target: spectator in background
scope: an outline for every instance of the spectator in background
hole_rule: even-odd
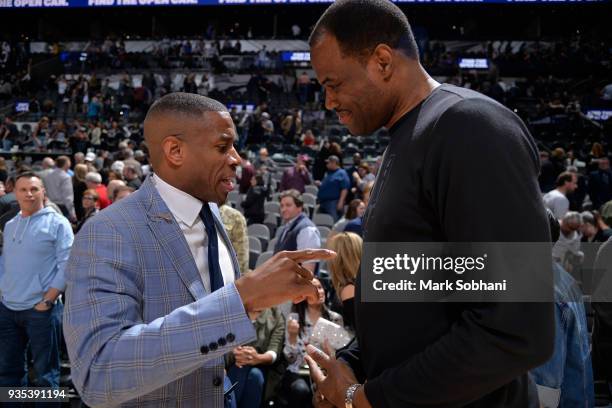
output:
[[[0,128],[0,139],[2,142],[2,149],[5,151],[10,151],[12,147],[16,144],[19,138],[19,132],[16,125],[14,123],[12,117],[6,116],[3,124]]]
[[[64,271],[73,240],[72,228],[66,219],[51,209],[44,206],[45,191],[41,179],[33,173],[25,173],[18,176],[16,183],[16,194],[21,212],[7,223],[4,232],[4,247],[0,285],[2,297],[0,310],[0,387],[18,387],[29,386],[58,388],[60,373],[59,346],[62,305],[55,302],[65,287]],[[28,384],[26,353],[29,344],[35,376],[33,383]]]
[[[246,274],[249,270],[248,266],[249,260],[249,244],[246,219],[239,211],[226,204],[219,207],[221,217],[229,238],[235,251],[237,256],[241,274]]]
[[[100,174],[95,172],[88,172],[85,178],[88,189],[93,189],[98,193],[99,199],[99,208],[102,210],[110,205],[111,203],[108,197],[107,187],[102,184],[102,179]]]
[[[247,224],[250,225],[254,223],[263,223],[265,216],[264,204],[269,194],[269,190],[264,181],[262,173],[258,172],[259,173],[251,178],[251,188],[249,189],[245,198],[241,205],[244,210],[244,214],[247,220]]]
[[[112,198],[112,202],[114,203],[128,196],[135,191],[130,187],[128,187],[124,185],[119,185],[118,187],[114,189]]]
[[[84,193],[82,197],[82,205],[84,212],[83,218],[80,218],[75,228],[75,234],[79,232],[85,222],[98,213],[99,209],[99,198],[98,194],[95,190],[91,189],[87,189]]]
[[[229,356],[229,367],[227,373],[232,382],[237,384],[235,391],[237,408],[259,408],[262,401],[265,401],[273,395],[284,372],[284,363],[281,355],[285,338],[285,320],[281,312],[276,307],[253,313],[252,318],[257,338],[254,342],[235,348]]]
[[[319,184],[318,198],[320,206],[319,208],[322,213],[326,213],[332,216],[335,222],[338,220],[340,215],[343,211],[345,202],[350,186],[350,180],[345,170],[340,167],[340,162],[339,157],[331,154],[326,161],[328,171],[323,180]]]
[[[599,243],[606,242],[612,235],[612,229],[603,222],[598,212],[585,211],[581,213],[582,222],[581,233],[582,235],[581,242],[588,243],[594,242]]]
[[[593,337],[593,350],[592,348],[595,374],[595,379],[605,381],[609,387],[612,386],[612,366],[609,361],[612,361],[612,246],[612,237],[600,246],[595,262],[595,274],[593,278],[593,302],[592,304],[594,312]]]
[[[299,100],[301,105],[305,105],[308,100],[308,97],[311,80],[307,72],[304,71],[298,78],[298,94]]]
[[[270,114],[267,112],[263,112],[261,115],[261,126],[263,130],[263,139],[264,143],[268,143],[274,133],[274,124],[271,119]]]
[[[604,204],[612,199],[612,172],[610,169],[610,163],[609,158],[604,156],[597,160],[598,169],[590,173],[588,181],[589,191],[589,195],[593,204],[594,209],[599,210]]]
[[[86,132],[86,128],[79,126],[69,138],[69,145],[73,153],[79,152],[85,154],[90,144]]]
[[[356,172],[352,173],[352,178],[354,183],[356,187],[356,191],[353,193],[358,193],[359,196],[362,196],[362,192],[365,187],[369,182],[374,182],[375,176],[371,171],[370,166],[366,163],[360,163]]]
[[[259,150],[259,155],[255,160],[253,164],[256,170],[260,170],[263,166],[264,167],[269,170],[272,170],[276,168],[276,164],[269,156],[268,150],[264,147]]]
[[[577,179],[577,185],[576,189],[572,192],[567,194],[566,196],[569,201],[569,209],[572,211],[582,211],[585,199],[588,192],[587,179],[582,173],[578,172],[578,167],[571,165],[567,167],[567,171],[576,175]]]
[[[361,218],[365,212],[366,206],[365,202],[360,199],[353,199],[349,204],[346,212],[343,217],[338,220],[333,226],[331,234],[333,234],[344,231],[344,229],[348,222],[356,218]]]
[[[304,365],[306,352],[306,348],[313,329],[320,317],[343,326],[343,319],[339,314],[328,309],[325,303],[326,296],[325,291],[319,280],[315,278],[312,283],[317,287],[319,295],[318,299],[309,299],[292,306],[292,315],[287,320],[286,341],[282,352],[289,364],[282,381],[282,388],[289,401],[289,407],[294,408],[310,408],[312,396],[310,387],[303,377],[299,375],[300,368]],[[297,314],[297,320],[290,318]]]
[[[82,152],[77,152],[73,154],[74,158],[74,161],[75,165],[80,164],[84,164],[85,162],[85,154]]]
[[[0,182],[5,183],[8,177],[8,171],[5,159],[4,157],[0,157]]]
[[[575,267],[580,265],[584,257],[584,253],[580,250],[581,240],[580,230],[582,225],[582,219],[579,213],[570,211],[563,216],[560,223],[560,229],[561,233],[558,240],[554,245],[552,251],[554,261],[558,263],[567,271],[571,273]]]
[[[330,145],[330,150],[331,154],[337,156],[339,165],[342,169],[343,165],[343,154],[342,149],[339,143],[333,141]]]
[[[134,159],[139,163],[139,167],[141,171],[142,174],[139,174],[140,177],[145,177],[151,173],[151,167],[146,156],[145,152],[141,150],[136,150],[134,153]]]
[[[359,235],[349,232],[343,232],[328,239],[327,244],[327,248],[333,250],[338,254],[336,258],[327,262],[328,267],[335,292],[342,303],[342,314],[345,325],[354,330],[355,324],[354,306],[355,286],[355,282],[361,262],[362,249],[363,243],[362,239]]]
[[[241,194],[246,194],[251,186],[251,180],[255,175],[255,169],[253,165],[249,160],[246,152],[244,151],[240,152],[241,159],[240,172],[238,178],[239,192]]]
[[[0,219],[6,214],[11,211],[12,208],[18,206],[14,189],[14,184],[15,182],[14,177],[9,177],[4,185],[4,189],[5,193],[0,199]],[[5,224],[6,222],[9,220],[5,220]]]
[[[534,369],[530,373],[537,385],[540,402],[542,407],[572,407],[577,406],[594,407],[594,389],[588,330],[582,292],[576,281],[557,263],[553,263],[555,311],[555,347],[553,356],[548,362]],[[552,243],[556,242],[560,234],[560,227],[557,219],[549,209],[548,212]]]
[[[312,130],[308,129],[305,133],[304,132],[300,138],[301,141],[303,146],[312,147],[314,147],[316,143],[316,138],[313,133]]]
[[[305,186],[311,184],[311,178],[305,163],[306,155],[298,155],[296,158],[296,163],[294,167],[290,167],[284,172],[280,182],[280,186],[279,190],[282,191],[293,189],[299,191],[302,195],[305,191]]]
[[[300,193],[296,190],[288,190],[281,193],[280,200],[280,212],[283,223],[277,236],[279,237],[274,248],[274,253],[282,251],[292,251],[310,248],[321,248],[320,232],[314,224],[303,211],[303,204]],[[318,263],[307,263],[302,266],[314,272],[318,269]]]
[[[86,175],[88,172],[88,167],[84,164],[77,164],[74,168],[74,176],[72,177],[73,193],[76,217],[78,220],[82,219],[84,215],[84,211],[82,203],[84,193],[87,187],[85,180]]]
[[[76,216],[74,200],[74,195],[72,179],[68,172],[71,166],[70,158],[66,156],[59,156],[56,160],[56,168],[45,178],[44,182],[48,198],[59,206],[62,211],[72,222],[76,222]]]
[[[565,214],[569,211],[569,202],[567,195],[575,191],[577,187],[577,175],[570,172],[563,172],[557,177],[556,188],[545,194],[543,198],[545,204],[553,213],[557,219],[562,219]]]
[[[55,162],[51,157],[46,157],[42,160],[41,164],[42,170],[37,173],[40,178],[44,181],[48,174],[49,174],[54,170]]]
[[[114,202],[115,190],[122,186],[126,186],[126,184],[123,180],[119,180],[115,179],[114,180],[110,180],[107,185],[107,193],[109,198],[111,202]],[[134,191],[134,189],[131,190]]]
[[[326,162],[327,158],[331,155],[330,144],[329,140],[322,140],[318,149],[313,166],[313,179],[321,181],[325,175],[327,166]]]
[[[550,154],[546,151],[540,151],[540,159],[541,167],[539,177],[538,179],[540,187],[540,191],[543,193],[550,191],[555,187],[555,183],[558,175],[556,172],[557,170],[555,166],[550,159]]]
[[[367,183],[363,191],[363,199],[364,205],[362,214],[349,221],[344,228],[344,232],[352,232],[362,236],[362,227],[363,217],[369,201],[371,191],[374,185],[374,181],[370,181],[372,182]]]
[[[89,171],[98,171],[97,167],[96,166],[96,154],[93,152],[88,152],[84,157],[84,162],[87,166]]]
[[[32,135],[33,140],[35,148],[40,151],[46,148],[48,140],[49,134],[49,118],[44,115],[39,121]]]
[[[123,172],[123,176],[125,180],[128,187],[132,187],[135,191],[141,186],[142,182],[140,178],[138,169],[135,164],[129,163],[124,166]],[[140,165],[137,166],[140,167]]]
[[[591,145],[591,150],[588,155],[588,160],[587,169],[592,172],[598,168],[599,159],[605,157],[605,151],[602,144],[598,142],[596,142]]]

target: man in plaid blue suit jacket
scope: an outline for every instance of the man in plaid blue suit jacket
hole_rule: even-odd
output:
[[[329,259],[335,255],[325,249],[279,253],[259,268],[240,278],[237,260],[221,221],[217,204],[225,200],[240,159],[233,147],[235,128],[225,107],[216,101],[198,95],[177,93],[165,96],[152,106],[145,121],[145,135],[156,177],[211,209],[221,245],[229,249],[232,271],[223,274],[224,286],[210,293],[206,288],[208,283],[208,260],[194,256],[193,231],[179,223],[150,176],[136,193],[104,210],[86,223],[76,238],[67,269],[67,301],[64,317],[64,332],[70,357],[73,382],[85,402],[90,406],[171,407],[222,407],[224,403],[224,354],[256,337],[248,313],[290,300],[298,301],[316,293],[311,281],[313,275],[300,265],[303,260]]]

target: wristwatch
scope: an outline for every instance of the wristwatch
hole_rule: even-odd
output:
[[[43,300],[39,302],[39,304],[42,303],[44,304],[49,308],[53,307],[54,303],[54,302],[51,301],[46,299],[43,299]]]
[[[352,384],[347,390],[345,396],[345,408],[353,408],[353,400],[354,394],[358,388],[362,386],[362,384]]]

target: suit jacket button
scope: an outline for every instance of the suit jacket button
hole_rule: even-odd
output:
[[[218,344],[215,342],[211,342],[209,345],[210,350],[213,351],[217,350],[218,348]]]
[[[220,338],[219,338],[217,342],[219,346],[223,347],[224,346],[227,344],[226,339],[222,337]]]
[[[230,333],[226,335],[226,340],[229,342],[233,342],[235,339],[235,335],[232,333]]]
[[[215,377],[213,380],[213,386],[217,387],[221,385],[222,383],[222,379],[219,377]]]
[[[209,347],[205,345],[201,347],[200,350],[202,354],[207,354],[209,351]]]

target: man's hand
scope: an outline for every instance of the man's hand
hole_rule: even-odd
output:
[[[335,354],[326,343],[326,353],[311,345],[307,345],[307,355],[305,359],[309,367],[311,377],[317,387],[317,393],[313,399],[317,406],[324,407],[330,406],[323,401],[327,401],[337,407],[345,407],[346,390],[352,385],[358,383],[357,379],[349,366],[342,362],[336,361]],[[321,368],[325,370],[326,376],[321,369]],[[319,398],[322,395],[324,399]]]
[[[313,273],[301,265],[302,262],[313,260],[329,260],[335,258],[336,252],[324,249],[308,249],[297,251],[283,251],[276,254],[259,267],[238,279],[235,284],[247,312],[262,310],[291,300],[296,304],[308,298],[316,299],[318,295],[317,289],[312,283]]]
[[[44,312],[49,310],[51,307],[42,302],[38,302],[34,307],[35,310],[40,312]]]

